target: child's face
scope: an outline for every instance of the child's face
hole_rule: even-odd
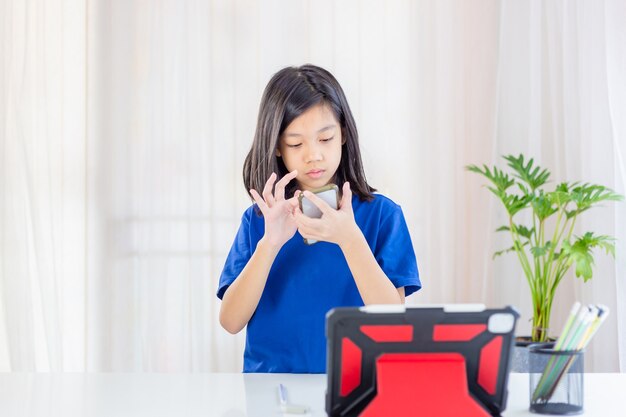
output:
[[[326,104],[320,104],[310,108],[295,119],[288,125],[279,141],[279,145],[276,154],[281,157],[288,171],[299,170],[296,179],[301,190],[310,190],[324,186],[333,181],[341,159],[343,139],[339,122],[335,118],[331,109]]]

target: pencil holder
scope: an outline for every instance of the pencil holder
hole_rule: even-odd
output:
[[[530,411],[534,413],[556,415],[574,415],[583,413],[584,379],[584,358],[583,351],[559,351],[553,349],[553,343],[529,345],[529,370],[530,392]]]

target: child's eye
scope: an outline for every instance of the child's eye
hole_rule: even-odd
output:
[[[302,144],[300,143],[298,144],[288,144],[286,145],[290,148],[299,148]]]
[[[333,139],[334,137],[333,135],[333,137],[323,139],[319,139],[323,142],[327,142]]]

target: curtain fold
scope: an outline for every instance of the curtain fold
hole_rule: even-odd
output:
[[[85,4],[81,1],[58,1],[45,3],[9,1],[0,4],[0,44],[2,60],[0,66],[0,266],[0,369],[28,371],[45,370],[83,370],[85,361],[85,228],[85,149],[84,134],[86,122],[85,99],[85,81],[86,67]]]
[[[606,46],[606,61],[608,104],[613,150],[613,174],[615,178],[615,189],[626,196],[626,33],[623,23],[626,16],[626,4],[618,0],[608,0],[604,9],[605,26],[604,31]],[[615,297],[617,301],[616,317],[617,321],[617,340],[619,348],[619,372],[626,372],[626,301],[626,268],[626,209],[622,203],[617,210],[615,221],[615,232],[617,252],[617,259],[614,266],[616,288]]]

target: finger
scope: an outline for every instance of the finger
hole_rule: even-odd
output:
[[[264,187],[262,194],[265,201],[269,207],[273,206],[275,201],[273,196],[272,193],[272,187],[276,179],[276,174],[272,173],[268,179]]]
[[[297,169],[280,178],[282,179],[276,183],[275,190],[274,194],[276,201],[280,201],[284,199],[285,192],[285,188],[288,183],[297,176]]]
[[[296,222],[298,226],[303,225],[306,220],[306,219],[310,219],[308,217],[304,215],[299,206],[295,206],[293,213],[294,219]]]
[[[294,211],[294,218],[298,226],[309,228],[315,228],[319,227],[319,226],[322,221],[321,219],[308,217],[301,211],[299,207],[296,207]]]
[[[299,232],[302,237],[309,240],[321,240],[312,234],[306,232],[306,231],[299,229],[298,230]]]
[[[302,225],[298,226],[298,230],[301,235],[306,238],[313,238],[317,240],[319,240],[319,234],[317,230],[313,228]]]
[[[264,215],[269,208],[263,199],[261,197],[256,190],[252,189],[251,188],[250,193],[257,204],[261,210]]]
[[[296,190],[293,197],[291,199],[287,200],[293,208],[300,206],[299,205],[299,196],[301,193],[301,191],[300,190]]]
[[[341,201],[341,207],[340,205],[341,210],[352,210],[352,194],[349,182],[345,182],[342,188],[342,193],[343,193]]]
[[[308,199],[310,201],[324,214],[334,211],[326,202],[313,193],[309,191],[304,191],[303,193],[304,197]]]

